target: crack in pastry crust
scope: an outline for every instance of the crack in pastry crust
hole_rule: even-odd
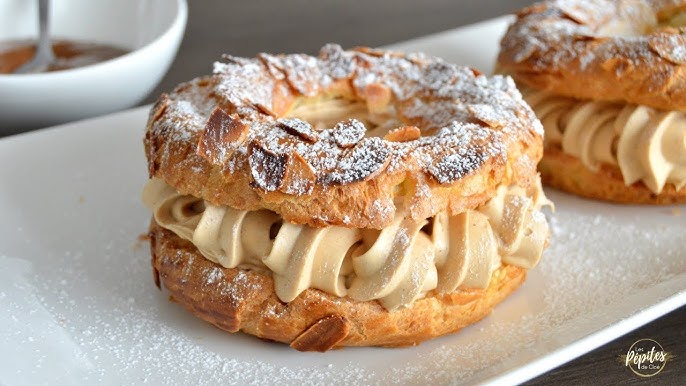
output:
[[[150,115],[145,141],[150,175],[161,178],[181,192],[205,199],[214,204],[245,210],[269,209],[283,216],[286,221],[315,226],[339,225],[349,227],[379,229],[391,223],[397,209],[395,202],[399,197],[413,219],[427,218],[441,211],[457,214],[479,205],[493,196],[498,184],[530,186],[541,154],[542,130],[538,121],[509,78],[498,76],[489,79],[475,71],[421,55],[404,55],[366,49],[343,51],[339,46],[327,45],[318,56],[261,54],[255,59],[226,57],[223,63],[216,63],[214,75],[183,84],[170,94],[161,96]],[[321,100],[348,101],[348,107],[360,113],[360,104],[366,109],[360,118],[320,125],[297,118],[303,106]]]

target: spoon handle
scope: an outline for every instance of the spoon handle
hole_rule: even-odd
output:
[[[45,58],[52,58],[53,54],[52,49],[50,35],[50,19],[49,15],[50,9],[50,0],[39,0],[39,37],[36,55]]]
[[[31,60],[18,68],[12,73],[17,74],[26,74],[46,71],[55,58],[50,37],[50,0],[38,0],[39,12],[39,37],[37,45],[36,52]]]

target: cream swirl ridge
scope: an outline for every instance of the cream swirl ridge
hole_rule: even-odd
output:
[[[539,260],[548,238],[548,227],[540,208],[549,204],[538,184],[527,190],[519,187],[500,186],[495,197],[482,207],[449,217],[445,211],[430,219],[415,222],[399,210],[390,226],[380,230],[354,229],[334,226],[317,228],[285,222],[275,213],[263,210],[249,212],[214,206],[198,198],[181,194],[160,179],[148,181],[143,193],[143,201],[153,212],[155,220],[159,225],[192,242],[206,258],[227,268],[242,267],[270,271],[273,277],[276,295],[284,302],[291,301],[307,288],[315,288],[340,297],[347,296],[357,301],[378,300],[385,308],[392,310],[409,304],[433,290],[444,293],[466,288],[486,288],[494,271],[503,263],[532,268]]]
[[[659,194],[667,183],[673,184],[678,191],[686,186],[686,113],[677,111],[664,111],[645,106],[598,101],[583,101],[561,96],[557,96],[545,91],[524,90],[524,95],[542,122],[545,132],[545,145],[559,145],[564,152],[576,156],[591,170],[598,170],[601,163],[617,166],[621,172],[624,182],[628,186],[640,180],[654,193]]]
[[[287,302],[292,300],[301,292],[308,288],[316,288],[338,296],[345,296],[347,292],[343,279],[351,272],[349,261],[344,261],[348,249],[360,239],[358,230],[339,227],[315,228],[283,222],[277,214],[266,210],[242,211],[224,206],[218,207],[192,196],[181,194],[160,179],[151,179],[143,190],[143,202],[152,210],[156,222],[164,228],[193,243],[206,258],[227,268],[243,267],[269,270],[274,275],[275,291],[281,300]]]

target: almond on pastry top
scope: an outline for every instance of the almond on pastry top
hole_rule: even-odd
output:
[[[502,39],[498,63],[499,72],[510,74],[516,81],[539,90],[545,90],[573,98],[623,102],[650,106],[658,109],[686,111],[686,0],[557,0],[537,3],[521,11]]]
[[[162,178],[177,190],[222,205],[244,210],[269,209],[281,215],[286,221],[316,226],[337,225],[360,228],[382,228],[392,220],[400,202],[414,218],[425,218],[439,212],[459,213],[488,201],[500,184],[530,186],[542,151],[542,127],[510,78],[499,76],[489,78],[471,69],[450,64],[440,59],[416,54],[406,55],[362,48],[346,51],[335,45],[326,45],[318,56],[261,54],[253,59],[226,56],[222,62],[215,63],[213,75],[182,84],[169,94],[162,95],[150,114],[145,141],[150,176]]]

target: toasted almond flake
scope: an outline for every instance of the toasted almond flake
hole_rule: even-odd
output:
[[[357,119],[350,119],[344,122],[340,122],[334,127],[333,136],[337,145],[343,148],[347,148],[355,146],[364,136],[366,131],[365,125]]]
[[[318,136],[316,131],[313,128],[311,124],[307,122],[300,119],[294,118],[286,118],[277,120],[277,127],[278,127],[286,131],[290,134],[297,136],[309,142],[313,142],[317,140]]]
[[[254,141],[250,146],[249,151],[249,164],[254,183],[260,188],[268,192],[279,190],[283,183],[286,171],[288,160],[288,155],[274,153],[262,147]]]
[[[415,126],[403,126],[392,130],[387,133],[384,138],[389,141],[396,142],[406,142],[415,140],[421,138],[421,130]]]
[[[217,163],[224,162],[231,152],[237,145],[242,144],[248,134],[248,127],[236,114],[230,115],[220,107],[216,107],[211,114],[206,124],[197,147],[197,153]]]
[[[679,34],[657,34],[659,35],[652,36],[649,41],[650,48],[663,58],[675,64],[682,64],[686,63],[686,36]]]

